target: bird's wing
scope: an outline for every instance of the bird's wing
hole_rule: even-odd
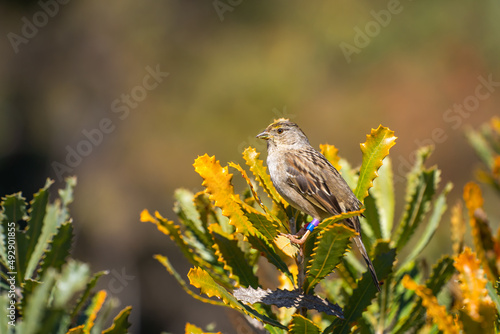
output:
[[[339,188],[345,182],[335,168],[318,152],[314,150],[304,150],[293,154],[289,153],[285,155],[286,163],[287,181],[290,186],[298,192],[312,204],[325,212],[336,215],[344,211],[342,208],[346,204],[342,205],[338,202],[337,196],[342,196],[344,192],[338,193]],[[298,155],[305,159],[297,159]],[[326,175],[330,176],[327,179]]]

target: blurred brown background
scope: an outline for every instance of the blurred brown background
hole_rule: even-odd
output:
[[[132,305],[132,333],[183,332],[186,320],[203,327],[214,321],[225,334],[234,332],[223,309],[197,303],[183,292],[172,277],[151,256],[156,253],[167,254],[182,275],[190,268],[168,238],[151,225],[139,222],[139,212],[145,208],[174,219],[172,195],[177,187],[200,191],[202,182],[191,166],[197,155],[213,154],[224,164],[229,161],[242,162],[241,151],[249,145],[265,150],[253,137],[275,118],[287,117],[300,124],[314,146],[327,142],[340,148],[340,154],[356,165],[362,161],[359,146],[370,129],[382,124],[394,130],[399,138],[391,151],[397,182],[398,199],[403,199],[404,178],[413,151],[421,144],[437,144],[429,164],[437,163],[443,171],[443,180],[455,183],[449,203],[460,197],[463,185],[472,179],[478,160],[462,134],[466,126],[478,126],[500,111],[500,4],[496,1],[369,1],[353,0],[307,2],[226,0],[214,1],[2,1],[0,5],[0,182],[0,195],[21,191],[29,200],[50,176],[61,186],[60,177],[79,176],[72,210],[76,231],[74,257],[90,263],[93,271],[112,270],[101,284],[126,305]],[[428,251],[433,257],[449,250],[449,234],[446,220]],[[486,203],[493,223],[499,222],[498,198],[490,197]],[[74,149],[81,157],[67,154]]]

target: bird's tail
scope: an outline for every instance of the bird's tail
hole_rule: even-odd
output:
[[[381,291],[380,284],[377,277],[374,266],[373,265],[367,253],[360,235],[354,236],[354,240],[358,248],[366,263],[375,285],[376,286],[378,291]]]

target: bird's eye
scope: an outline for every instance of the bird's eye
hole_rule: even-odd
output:
[[[279,128],[278,130],[277,128],[277,133],[280,134],[281,134],[285,131],[284,130],[283,128]]]

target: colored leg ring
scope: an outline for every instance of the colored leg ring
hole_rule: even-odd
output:
[[[308,224],[309,225],[305,228],[311,232],[313,231],[315,227],[317,227],[320,223],[320,221],[316,219],[314,219]]]

